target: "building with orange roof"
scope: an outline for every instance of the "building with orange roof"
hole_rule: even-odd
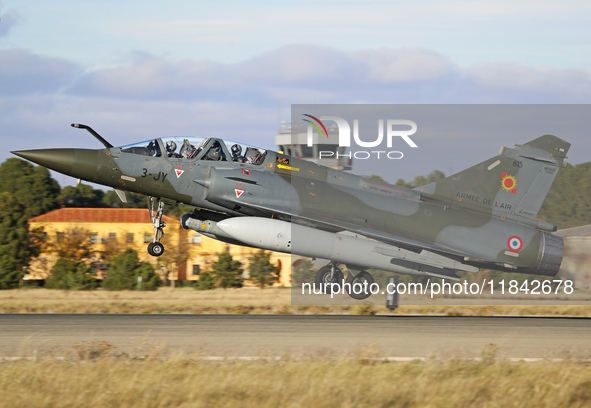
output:
[[[177,219],[163,215],[163,220],[167,225],[164,230],[165,234],[161,241],[165,247],[165,253],[158,259],[147,254],[147,244],[153,240],[154,229],[150,221],[150,215],[148,209],[118,208],[63,208],[29,219],[29,229],[42,228],[46,243],[46,248],[40,256],[32,260],[26,278],[38,280],[47,278],[57,259],[56,249],[60,244],[67,245],[67,238],[76,234],[89,243],[91,256],[85,261],[94,265],[97,272],[97,277],[102,278],[106,268],[105,261],[115,252],[119,253],[129,246],[137,251],[141,261],[147,261],[153,264],[161,275],[171,281],[178,280],[198,281],[201,271],[211,270],[211,264],[217,260],[217,254],[223,251],[227,244],[204,236],[191,230],[184,230]],[[291,254],[272,253],[270,260],[281,267],[280,285],[290,286],[291,272]],[[246,247],[230,245],[230,252],[234,258],[242,263],[246,271],[250,256],[258,250]]]

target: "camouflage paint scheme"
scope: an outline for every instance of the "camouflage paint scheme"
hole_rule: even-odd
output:
[[[182,226],[226,242],[287,252],[345,264],[353,274],[371,268],[410,274],[456,278],[455,270],[476,272],[481,268],[554,276],[560,267],[563,249],[562,239],[550,233],[557,227],[535,218],[560,167],[564,166],[570,144],[553,135],[546,135],[512,149],[503,148],[497,156],[447,178],[417,189],[410,189],[335,170],[268,150],[258,149],[257,164],[232,160],[229,142],[215,138],[204,139],[194,157],[166,154],[167,138],[144,142],[150,147],[128,148],[112,147],[103,139],[106,149],[51,149],[19,151],[14,154],[67,175],[120,190],[136,192],[161,199],[166,204],[184,203],[197,207],[194,212],[183,217]],[[218,154],[211,157],[212,148]],[[156,232],[154,242],[160,241]]]

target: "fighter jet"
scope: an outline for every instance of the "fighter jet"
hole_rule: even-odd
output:
[[[148,196],[151,222],[154,227],[154,237],[147,249],[152,256],[161,256],[165,249],[161,241],[165,224],[162,219],[164,206],[182,203],[194,206],[196,210],[180,218],[182,226],[223,242],[310,257],[322,262],[314,283],[321,285],[344,281],[343,266],[348,270],[347,283],[373,283],[375,278],[366,270],[373,269],[412,275],[458,279],[457,271],[478,272],[481,268],[554,277],[558,271],[563,257],[563,239],[551,233],[558,227],[535,218],[560,167],[564,167],[570,144],[553,135],[545,135],[522,145],[502,149],[498,155],[447,178],[419,188],[407,188],[336,170],[266,149],[216,138],[194,137],[162,137],[116,148],[87,125],[73,124],[75,128],[86,129],[103,144],[105,148],[96,150],[68,148],[15,151],[15,155],[69,176],[114,188],[123,201],[127,190]],[[349,294],[356,299],[363,299],[371,295],[367,292]]]

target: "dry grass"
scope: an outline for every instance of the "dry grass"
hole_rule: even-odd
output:
[[[364,315],[389,314],[388,310],[381,306],[371,305],[337,306],[305,306],[291,305],[291,291],[287,289],[273,288],[261,290],[257,288],[250,288],[204,291],[197,291],[191,288],[162,288],[155,292],[141,292],[129,291],[111,292],[100,290],[87,292],[38,289],[6,290],[0,292],[0,313],[171,313],[194,314],[220,314],[224,313],[243,314],[360,314]],[[591,316],[591,306],[556,306],[550,305],[528,306],[453,306],[440,305],[436,306],[401,306],[393,314],[480,316],[505,315],[520,316]]]
[[[230,289],[226,290],[220,289],[208,291],[197,291],[191,288],[162,288],[154,292],[120,291],[113,292],[100,290],[94,291],[65,291],[42,289],[32,289],[0,291],[0,312],[5,313],[186,313],[193,314],[236,313],[236,309],[248,308],[259,313],[273,313],[285,306],[290,304],[290,291],[285,289],[269,289],[261,290],[257,288]]]
[[[160,358],[152,355],[139,359],[119,354],[109,343],[98,342],[73,346],[65,361],[40,357],[36,362],[23,360],[0,363],[0,407],[191,407],[195,406],[256,407],[377,407],[498,407],[585,407],[591,405],[591,371],[589,365],[583,361],[524,363],[511,363],[496,359],[494,349],[483,350],[483,361],[419,361],[407,363],[379,363],[371,359],[374,354],[361,350],[355,358],[343,359],[311,358],[296,360],[237,362],[233,361],[207,362],[197,356]]]

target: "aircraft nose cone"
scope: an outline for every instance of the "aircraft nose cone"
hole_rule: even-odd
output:
[[[12,153],[20,157],[40,165],[64,174],[71,175],[75,157],[74,149],[40,149],[34,150],[13,151]]]

